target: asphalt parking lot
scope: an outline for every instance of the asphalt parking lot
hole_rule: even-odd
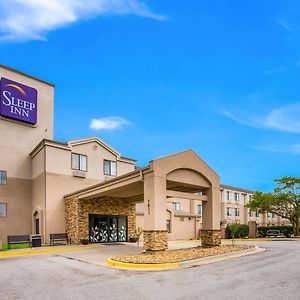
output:
[[[214,263],[193,268],[151,272],[113,269],[105,266],[79,261],[75,258],[70,258],[56,254],[39,255],[23,257],[13,257],[0,260],[0,299],[113,299],[233,299],[300,299],[300,241],[277,241],[275,242],[263,242],[257,243],[258,246],[266,248],[266,251],[257,254]]]

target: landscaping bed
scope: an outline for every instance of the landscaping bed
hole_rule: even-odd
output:
[[[182,249],[170,250],[154,252],[147,252],[133,255],[123,256],[116,256],[111,258],[111,260],[128,263],[143,264],[152,264],[173,263],[196,259],[206,257],[218,255],[228,253],[236,252],[249,249],[252,249],[256,246],[236,245],[220,245],[222,246],[211,247],[213,248],[199,247],[188,248]]]

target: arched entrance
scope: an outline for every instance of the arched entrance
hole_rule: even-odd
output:
[[[34,234],[40,234],[40,217],[38,212],[36,210],[33,216],[34,232]]]

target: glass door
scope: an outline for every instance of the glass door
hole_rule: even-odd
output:
[[[127,241],[127,216],[117,216],[95,215],[89,215],[89,226],[90,242],[93,243],[121,242]]]

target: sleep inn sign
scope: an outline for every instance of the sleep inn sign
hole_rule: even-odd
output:
[[[0,114],[5,117],[17,120],[31,124],[35,125],[37,122],[37,90],[33,88],[16,82],[5,78],[1,78],[1,93]]]

